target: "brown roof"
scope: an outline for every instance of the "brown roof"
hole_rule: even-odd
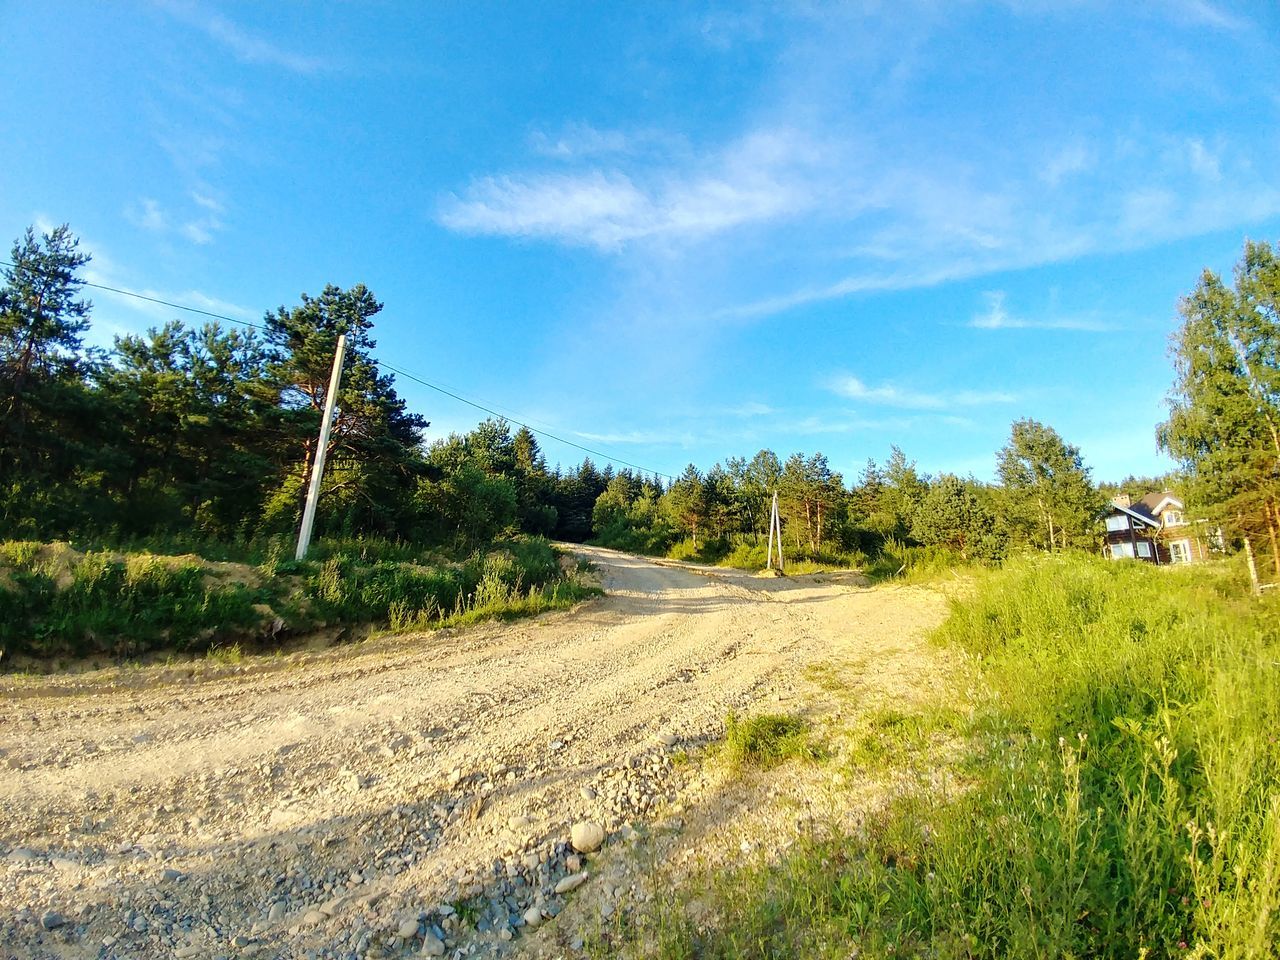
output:
[[[1133,508],[1154,517],[1156,509],[1165,499],[1172,499],[1180,510],[1183,506],[1183,501],[1175,493],[1168,491],[1154,493],[1148,493],[1133,504]]]

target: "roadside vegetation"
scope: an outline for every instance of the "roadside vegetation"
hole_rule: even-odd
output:
[[[790,573],[855,567],[873,581],[927,577],[960,566],[989,567],[1028,552],[1097,551],[1100,515],[1109,495],[1162,489],[1166,478],[1130,478],[1118,485],[1096,484],[1079,449],[1037,420],[1018,419],[995,457],[996,483],[920,471],[899,447],[849,480],[820,453],[780,456],[768,448],[671,478],[591,463],[550,467],[532,430],[497,420],[427,443],[425,417],[408,409],[391,373],[375,359],[374,321],[383,306],[367,287],[329,287],[271,311],[248,330],[171,321],[102,350],[84,343],[93,311],[79,275],[91,259],[67,226],[19,236],[0,275],[0,539],[33,544],[72,543],[82,556],[64,570],[49,572],[47,558],[24,564],[17,545],[0,578],[4,644],[32,653],[146,648],[156,644],[206,645],[262,633],[262,623],[427,623],[542,609],[566,595],[519,546],[539,537],[600,544],[634,552],[753,569],[764,567],[770,502],[777,493]],[[1255,552],[1263,578],[1280,578],[1280,381],[1276,374],[1280,264],[1268,244],[1247,244],[1233,290],[1208,273],[1184,304],[1172,412],[1159,440],[1182,463],[1190,513],[1222,531],[1221,547]],[[317,519],[318,548],[296,569],[278,560],[297,531],[337,336],[348,341]],[[254,563],[260,575],[235,579],[211,571],[206,561]]]
[[[345,626],[402,632],[514,617],[568,607],[600,592],[576,567],[565,562],[544,538],[513,539],[452,562],[440,556],[418,555],[402,545],[376,541],[319,543],[312,559],[305,562],[274,559],[274,549],[259,564],[211,562],[194,555],[102,550],[77,551],[67,544],[12,541],[0,545],[0,651],[8,658],[133,657],[150,651],[209,652],[222,657],[278,647],[296,635],[325,628]]]
[[[929,738],[940,731],[968,745],[950,773],[960,789],[941,793],[927,781],[892,798],[857,835],[805,835],[777,862],[760,862],[700,880],[664,900],[631,931],[615,931],[614,948],[660,957],[847,957],[855,946],[861,957],[1272,957],[1280,937],[1280,728],[1280,600],[1247,598],[1237,569],[1170,572],[1077,556],[1019,560],[982,577],[971,596],[958,601],[935,641],[965,652],[970,668],[941,710],[878,715],[855,730],[848,762],[867,771],[909,770]],[[747,728],[731,723],[726,748],[749,754]],[[712,910],[693,921],[684,908],[692,901]],[[763,742],[787,743],[786,732]]]

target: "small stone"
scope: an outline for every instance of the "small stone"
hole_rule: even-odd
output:
[[[28,848],[17,847],[13,849],[7,856],[7,860],[11,862],[30,862],[38,859],[39,856],[37,852]]]
[[[596,791],[592,788],[588,786],[585,786],[580,789],[580,793],[583,798],[590,801],[596,799],[597,795]]]
[[[278,921],[284,917],[286,910],[286,905],[284,901],[278,900],[272,904],[269,910],[268,919],[271,923]]]
[[[538,926],[542,921],[542,912],[539,906],[535,905],[528,908],[522,915],[527,926],[534,928]]]
[[[339,913],[345,902],[345,898],[339,897],[325,902],[319,907],[320,911],[330,918]]]
[[[425,955],[438,957],[444,955],[445,951],[445,945],[433,932],[427,931],[424,935],[421,949],[421,953]]]
[[[598,850],[604,842],[605,832],[602,826],[592,821],[580,821],[572,825],[571,832],[571,841],[573,848],[582,853],[589,853]]]
[[[589,878],[587,872],[583,872],[564,877],[558,882],[554,888],[556,894],[565,894],[571,892],[579,887]]]
[[[66,922],[62,915],[52,911],[44,914],[41,919],[41,925],[46,930],[53,930],[63,926]]]
[[[416,918],[407,918],[400,923],[397,932],[400,937],[404,939],[409,939],[414,937],[418,934],[419,922]]]
[[[303,924],[310,926],[318,924],[324,921],[326,917],[320,910],[312,909],[305,914],[302,921]]]
[[[576,873],[580,871],[582,866],[582,858],[577,854],[571,854],[566,857],[566,867],[570,873]]]
[[[678,738],[674,735],[670,734],[663,734],[658,737],[659,742],[665,746],[673,746],[678,742]]]
[[[180,880],[185,876],[181,871],[171,868],[165,868],[162,872],[161,879],[165,882],[170,882]]]
[[[518,815],[509,818],[508,823],[509,828],[513,830],[520,830],[529,826],[533,822],[528,816]]]
[[[174,951],[175,958],[189,958],[198,956],[201,952],[199,947],[194,945],[181,946]]]

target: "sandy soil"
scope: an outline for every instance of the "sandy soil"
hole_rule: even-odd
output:
[[[321,652],[191,669],[178,681],[170,671],[4,680],[0,693],[0,955],[20,957],[382,957],[417,951],[454,956],[510,952],[525,946],[566,949],[580,938],[571,901],[616,896],[627,868],[612,866],[611,882],[590,880],[631,839],[662,823],[694,836],[725,815],[711,808],[710,782],[682,757],[719,734],[727,711],[788,711],[823,695],[806,667],[835,663],[845,679],[845,708],[924,697],[942,676],[935,654],[922,639],[946,614],[942,595],[920,588],[866,589],[852,574],[768,579],[725,570],[688,568],[586,547],[578,549],[598,566],[608,596],[567,612],[512,624],[381,640]],[[598,867],[568,847],[571,823],[597,821],[609,835]]]

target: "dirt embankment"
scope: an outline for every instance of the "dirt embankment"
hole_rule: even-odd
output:
[[[76,679],[6,679],[0,714],[0,955],[24,957],[386,957],[421,951],[431,955],[486,955],[528,948],[572,952],[592,917],[608,916],[638,890],[633,850],[659,834],[688,849],[732,832],[736,817],[710,778],[683,757],[718,734],[727,711],[790,711],[822,694],[805,669],[816,663],[840,663],[851,684],[845,706],[921,697],[941,674],[923,637],[946,613],[942,596],[922,589],[866,589],[841,576],[764,580],[728,571],[693,571],[595,548],[581,549],[601,570],[608,597],[567,612],[510,625],[385,640],[247,665],[236,672],[113,689]],[[571,824],[597,822],[607,832],[606,853],[582,856],[569,845]]]

